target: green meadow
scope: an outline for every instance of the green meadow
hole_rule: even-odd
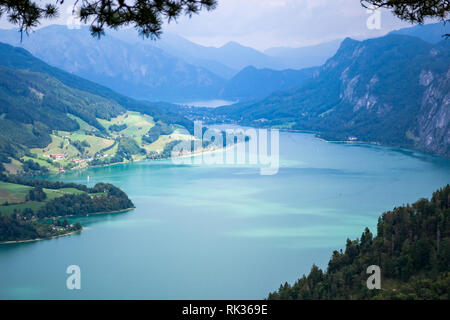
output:
[[[0,181],[0,214],[11,215],[16,210],[22,211],[27,208],[29,208],[35,211],[40,209],[47,202],[67,194],[80,194],[85,192],[74,188],[48,189],[44,188],[43,190],[47,196],[45,200],[41,202],[33,201],[27,201],[26,196],[33,187]],[[94,194],[98,196],[102,194]]]

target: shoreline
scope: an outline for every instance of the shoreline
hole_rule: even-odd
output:
[[[77,215],[67,216],[65,217],[86,217],[92,215],[97,215],[112,214],[123,213],[136,209],[136,207],[130,207],[132,208],[128,208],[119,210],[104,212],[90,213],[85,216],[81,215]]]
[[[54,218],[64,218],[83,217],[87,217],[93,215],[99,215],[110,214],[123,213],[136,209],[136,207],[130,207],[132,208],[128,208],[119,210],[112,211],[102,212],[89,213],[85,215],[70,215],[62,216],[48,217],[40,219],[41,220],[49,219]]]
[[[384,145],[378,142],[373,142],[361,140],[328,140],[324,138],[319,136],[320,132],[318,131],[305,130],[285,129],[279,129],[280,131],[285,132],[299,133],[312,134],[317,139],[324,142],[335,143],[339,143],[360,144],[365,144],[376,145],[381,146],[392,147],[394,146]]]
[[[359,144],[366,144],[370,145],[383,146],[381,143],[377,142],[373,142],[358,140],[327,140],[318,136],[314,136],[318,139],[325,142],[332,143]],[[400,147],[389,146],[385,145],[385,147],[395,148],[399,148]]]
[[[76,168],[76,167],[66,171],[53,173],[48,175],[40,176],[36,176],[38,177],[59,176],[64,174],[67,172],[73,172],[85,170],[87,169],[98,168],[112,167],[112,166],[128,164],[143,162],[148,161],[165,161],[175,159],[179,159],[198,156],[206,154],[210,154],[218,152],[224,152],[235,145],[224,148],[220,148],[212,150],[204,150],[183,155],[175,157],[170,157],[158,159],[143,159],[130,161],[126,161],[108,164],[96,165],[92,166],[88,166],[80,168]],[[130,208],[126,211],[131,210]]]
[[[174,157],[170,156],[166,158],[156,159],[150,159],[146,158],[137,160],[117,162],[117,163],[106,164],[73,168],[67,171],[57,172],[42,176],[36,176],[38,177],[59,176],[68,172],[75,172],[93,168],[112,167],[110,166],[129,164],[150,161],[163,161],[193,157],[221,152],[225,152],[234,146],[234,145],[211,150],[204,150]],[[314,135],[315,138],[323,142],[332,143],[360,145],[381,146],[379,147],[393,148],[407,151],[420,153],[426,156],[429,156],[447,159],[446,157],[425,152],[421,150],[406,147],[389,145],[374,141],[352,140],[328,140],[320,136],[320,131],[304,130],[300,130],[283,128],[278,130],[282,132],[299,133]]]
[[[22,240],[16,240],[6,241],[0,242],[0,245],[16,244],[20,243],[24,243],[41,241],[54,239],[63,237],[71,235],[78,233],[81,233],[85,228],[86,227],[82,227],[82,229],[69,232],[64,234],[56,235],[51,237],[45,238],[41,238]],[[53,218],[83,217],[87,217],[91,215],[98,215],[111,214],[124,213],[132,210],[136,208],[134,207],[130,208],[120,210],[105,212],[90,213],[86,215],[74,215],[66,216],[50,217]],[[46,219],[50,219],[48,218],[43,218]]]
[[[41,241],[54,239],[63,237],[79,233],[83,230],[83,226],[82,229],[59,235],[54,236],[47,238],[40,238],[24,240],[16,240],[0,242],[0,245],[16,244],[20,243],[24,243]]]

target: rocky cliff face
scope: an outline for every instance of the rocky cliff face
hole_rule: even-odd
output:
[[[380,50],[377,57],[372,56],[375,48],[372,43],[347,41],[347,48],[342,47],[342,54],[328,64],[335,68],[346,66],[340,77],[340,106],[342,111],[351,115],[345,125],[350,133],[361,134],[381,143],[396,142],[402,146],[413,147],[423,151],[441,156],[450,156],[450,60],[449,50],[450,46],[446,41],[433,45],[407,37],[396,38],[398,48],[389,46]],[[372,123],[367,127],[367,131],[357,127],[360,119],[371,119]],[[380,130],[374,130],[374,126],[396,134],[396,137],[385,138]],[[387,73],[390,68],[392,74]],[[394,126],[397,130],[392,130]]]
[[[313,80],[294,90],[273,95],[257,103],[215,110],[216,114],[238,115],[237,120],[245,124],[260,126],[259,119],[268,119],[264,125],[276,125],[295,122],[290,128],[318,131],[323,138],[330,140],[353,140],[375,142],[387,145],[411,148],[442,156],[450,157],[450,138],[449,134],[450,106],[450,40],[435,44],[428,43],[418,38],[398,35],[391,35],[380,38],[367,40],[362,42],[349,39],[344,40],[338,52],[322,67]]]
[[[430,71],[423,73],[421,85],[427,86],[421,102],[421,107],[417,117],[415,132],[413,139],[417,147],[423,150],[442,156],[450,156],[450,66],[446,73],[438,75],[434,74]]]

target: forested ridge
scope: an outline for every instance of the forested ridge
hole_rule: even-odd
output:
[[[47,204],[36,213],[39,218],[79,215],[86,215],[92,213],[97,213],[118,211],[133,208],[134,204],[122,190],[110,184],[102,183],[98,183],[94,187],[89,189],[89,193],[73,194],[67,194],[45,203]]]
[[[169,103],[144,101],[133,99],[118,93],[106,87],[54,67],[35,57],[26,50],[3,43],[0,43],[0,65],[11,69],[20,70],[24,70],[47,75],[59,81],[66,86],[87,93],[103,98],[116,103],[126,109],[141,112],[150,115],[157,121],[161,121],[168,124],[178,124],[189,130],[193,130],[193,123],[183,116],[172,110],[174,106]]]
[[[67,219],[62,223],[58,220],[54,220],[52,224],[36,221],[25,221],[16,216],[0,216],[0,242],[18,241],[22,241],[42,239],[47,239],[53,237],[65,235],[73,232],[82,231],[82,226],[78,222],[72,225],[68,224]],[[59,228],[55,226],[58,224],[64,225]]]
[[[359,41],[348,38],[343,41],[337,53],[319,68],[312,79],[293,89],[275,93],[259,101],[243,102],[230,106],[213,109],[192,110],[198,118],[208,117],[211,122],[229,121],[248,126],[265,127],[278,127],[297,130],[308,130],[316,132],[324,139],[332,141],[345,141],[351,138],[366,142],[372,142],[399,147],[411,148],[446,157],[450,157],[448,97],[450,83],[448,75],[450,60],[449,40],[444,40],[434,45],[415,37],[395,34],[391,34],[383,37]]]
[[[0,242],[42,239],[63,235],[73,232],[79,231],[83,228],[80,223],[69,224],[67,220],[68,216],[81,216],[90,214],[122,211],[134,208],[134,204],[122,190],[110,184],[104,183],[98,183],[92,188],[83,185],[42,180],[28,180],[15,176],[8,176],[0,173],[0,181],[17,186],[25,186],[30,187],[23,203],[19,203],[21,209],[15,208],[11,214],[4,212],[10,205],[6,204],[0,205]],[[48,199],[47,193],[49,189],[61,193],[52,199]]]
[[[85,149],[81,141],[68,137],[73,133],[78,132],[99,138],[111,139],[112,136],[127,128],[126,125],[112,125],[110,132],[100,122],[107,121],[129,112],[135,111],[152,117],[152,120],[166,127],[181,126],[189,131],[193,131],[193,123],[182,115],[171,111],[170,104],[139,101],[123,96],[107,88],[53,67],[34,57],[25,50],[0,43],[0,172],[5,170],[3,163],[8,165],[12,159],[21,160],[25,156],[35,158],[36,154],[31,148],[45,148],[49,146],[56,132],[63,132],[70,144],[78,150],[82,159]],[[65,164],[63,169],[70,169],[70,165]],[[84,129],[79,126],[90,127],[90,129]],[[132,155],[128,153],[126,157],[121,158],[128,158]],[[65,153],[61,150],[55,154]]]
[[[377,234],[375,238],[367,227],[359,239],[353,240],[348,239],[344,251],[334,251],[325,272],[314,264],[309,274],[305,275],[292,285],[285,283],[276,291],[269,294],[268,298],[272,300],[296,300],[345,299],[450,299],[450,184],[432,194],[431,200],[421,199],[411,205],[398,207],[391,211],[383,213],[377,223]],[[367,268],[372,265],[378,265],[381,269],[381,290],[368,290],[366,283],[368,277]]]
[[[6,68],[0,66],[0,111],[3,115],[0,120],[0,152],[5,156],[19,157],[21,153],[14,152],[25,148],[44,147],[50,143],[52,130],[74,131],[79,129],[79,124],[66,114],[72,114],[79,117],[102,132],[106,129],[98,122],[96,118],[109,119],[125,112],[124,108],[113,101],[107,100],[98,96],[68,87],[56,79],[44,74]]]

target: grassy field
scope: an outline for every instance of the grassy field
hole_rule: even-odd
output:
[[[47,158],[52,154],[65,154],[69,157],[79,156],[80,152],[72,145],[71,145],[67,139],[63,138],[65,132],[60,132],[61,136],[53,134],[51,135],[52,141],[47,147],[43,148],[35,148],[31,149],[31,152],[37,155],[42,157]],[[65,133],[68,134],[70,138],[70,133]]]
[[[98,131],[98,129],[90,125],[86,122],[80,118],[71,114],[67,114],[67,116],[76,121],[77,121],[80,126],[80,131],[84,132],[91,131]]]
[[[21,170],[22,166],[21,162],[20,162],[17,160],[10,157],[11,162],[9,163],[3,163],[4,166],[7,171],[13,174],[15,174]]]
[[[89,156],[93,156],[98,152],[113,145],[115,140],[111,139],[107,139],[95,136],[83,134],[84,133],[73,133],[70,135],[70,139],[74,141],[80,141],[78,142],[86,141],[91,146],[86,148],[87,153]]]
[[[33,209],[33,211],[39,210],[45,203],[54,199],[62,196],[66,194],[81,194],[85,192],[74,188],[48,189],[44,188],[43,190],[47,196],[46,200],[42,202],[30,201],[26,201],[26,195],[28,194],[29,190],[33,189],[32,187],[18,184],[8,183],[0,181],[0,214],[11,215],[14,211],[16,209],[21,211],[27,208]],[[91,194],[94,195],[103,195],[103,193],[99,193],[97,194]],[[5,202],[8,202],[8,205],[5,205]]]
[[[25,201],[25,198],[28,192],[31,188],[32,187],[27,186],[9,183],[4,182],[0,181],[0,204],[5,204],[3,203],[8,202],[10,204],[20,203]]]
[[[25,161],[30,160],[36,162],[43,167],[48,167],[52,174],[58,173],[61,169],[84,168],[88,166],[90,161],[95,155],[103,152],[108,155],[115,155],[118,150],[118,144],[116,140],[121,137],[126,137],[134,139],[139,147],[143,148],[148,152],[162,152],[167,144],[175,140],[193,140],[192,136],[184,134],[176,130],[171,135],[161,135],[158,140],[150,144],[144,143],[142,138],[155,124],[153,117],[136,112],[130,112],[130,111],[110,120],[97,119],[102,126],[107,130],[108,133],[102,132],[74,115],[67,115],[79,123],[80,129],[74,132],[60,131],[54,131],[51,135],[52,142],[44,148],[34,148],[30,150],[33,155],[29,156],[24,156],[21,160]],[[14,159],[11,163],[4,165],[8,172],[15,174],[22,171],[22,163]],[[125,123],[126,128],[118,132],[109,129],[113,125],[124,125]],[[77,149],[74,144],[86,142],[84,147],[84,154]],[[143,160],[147,155],[137,154],[132,156],[134,160]],[[50,155],[63,155],[63,159],[53,159]]]
[[[45,205],[45,202],[28,201],[23,203],[5,206],[0,206],[0,213],[4,215],[9,215],[13,214],[16,209],[20,211],[22,211],[27,208],[29,208],[33,210],[34,211],[38,210],[43,206]]]
[[[146,134],[155,124],[152,117],[135,112],[128,112],[124,114],[110,120],[110,121],[98,119],[103,126],[109,130],[110,127],[115,124],[120,125],[126,124],[127,128],[119,132],[109,132],[113,137],[122,136],[133,138],[140,146],[142,143],[142,136]]]
[[[17,184],[8,183],[0,181],[0,205],[0,213],[4,214],[9,215],[13,213],[15,209],[22,210],[26,208],[30,208],[34,210],[38,209],[45,204],[43,202],[25,201],[26,196],[32,188],[28,186]],[[48,200],[55,199],[57,195],[51,191],[44,190],[47,194]],[[9,205],[4,205],[6,201]]]
[[[109,132],[113,137],[124,136],[132,138],[136,141],[139,146],[143,148],[148,152],[163,152],[165,145],[175,140],[193,140],[192,136],[183,134],[177,131],[170,135],[161,135],[158,140],[151,144],[143,143],[142,138],[155,124],[154,120],[149,116],[141,114],[137,112],[128,112],[109,121],[103,120],[98,120],[102,125],[109,130],[110,127],[114,124],[119,125],[126,124],[127,128],[119,132]],[[117,145],[105,153],[109,154],[114,154],[117,150]],[[146,157],[139,156],[135,156],[134,159],[139,160]]]
[[[178,134],[176,130],[175,132],[169,135],[161,135],[158,140],[154,142],[151,144],[144,144],[142,147],[148,152],[158,152],[158,153],[163,151],[165,146],[172,141],[179,140],[185,141],[189,141],[194,139],[194,137],[186,134],[179,133]]]
[[[37,157],[39,158],[33,157],[25,156],[22,158],[24,161],[31,160],[37,163],[41,166],[48,167],[54,165],[50,163],[46,160],[49,160],[49,158]]]

